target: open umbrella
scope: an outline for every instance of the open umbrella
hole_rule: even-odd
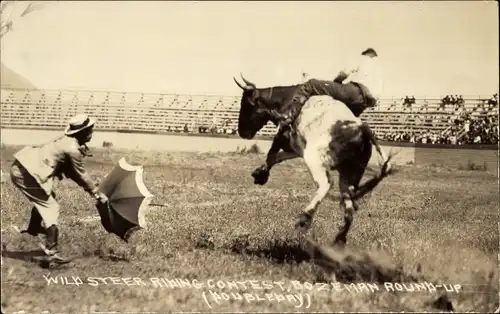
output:
[[[98,202],[97,206],[103,227],[109,232],[117,235],[125,241],[130,237],[131,233],[139,228],[146,228],[146,223],[145,216],[153,196],[148,190],[143,181],[143,167],[130,165],[123,157],[112,170],[104,179],[99,186],[99,190],[108,197],[108,202],[104,204]]]

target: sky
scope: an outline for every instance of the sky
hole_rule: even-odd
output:
[[[233,95],[242,94],[231,77],[239,77],[240,73],[259,87],[295,84],[301,81],[303,71],[318,79],[333,79],[344,63],[368,47],[376,48],[384,66],[384,97],[408,95],[418,97],[452,94],[473,95],[491,95],[499,89],[498,4],[494,1],[448,1],[328,2],[230,2],[200,1],[168,2],[152,1],[128,2],[66,1],[49,5],[16,21],[13,30],[2,38],[1,60],[4,64],[31,80],[37,87],[49,89],[74,89]]]

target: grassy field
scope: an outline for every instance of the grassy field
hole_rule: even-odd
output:
[[[105,232],[98,221],[86,219],[97,214],[93,200],[72,182],[62,181],[55,187],[61,204],[61,247],[66,254],[78,256],[73,263],[61,269],[44,269],[30,261],[30,251],[38,249],[36,239],[16,233],[10,225],[24,227],[28,221],[30,205],[8,180],[1,187],[2,240],[4,244],[2,272],[2,313],[24,310],[28,313],[45,311],[63,313],[98,311],[134,312],[197,311],[289,312],[336,311],[436,311],[438,301],[449,300],[456,311],[475,311],[490,312],[498,308],[498,183],[495,175],[482,171],[468,171],[433,167],[401,166],[398,173],[382,182],[371,195],[366,197],[355,216],[346,251],[337,253],[328,266],[316,265],[300,247],[293,233],[294,218],[311,197],[315,187],[302,161],[297,160],[275,167],[267,186],[254,185],[250,172],[263,161],[264,155],[233,153],[153,153],[111,150],[96,150],[86,163],[90,173],[97,179],[102,178],[123,155],[130,163],[145,165],[145,183],[155,196],[153,202],[166,205],[152,208],[148,216],[149,229],[136,232],[128,246]],[[321,205],[310,232],[312,238],[323,245],[331,241],[341,223],[343,214],[338,208],[336,186],[329,198]],[[434,291],[386,291],[385,282],[446,284],[462,286],[460,292]],[[3,147],[1,165],[4,172],[8,172],[14,149]],[[365,291],[359,282],[371,281],[378,291]],[[314,289],[299,289],[297,282],[314,284]],[[176,280],[181,288],[166,280]],[[220,287],[209,285],[219,280]],[[329,283],[328,289],[321,283]]]

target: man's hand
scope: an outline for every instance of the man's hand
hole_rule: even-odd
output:
[[[349,75],[349,74],[345,72],[347,71],[342,70],[344,71],[340,71],[339,73],[333,81],[337,83],[342,84],[343,82]]]
[[[103,204],[108,202],[108,199],[106,195],[101,192],[97,192],[95,195],[96,201],[97,199],[100,203],[104,203]]]

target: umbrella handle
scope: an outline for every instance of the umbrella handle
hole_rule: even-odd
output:
[[[152,203],[150,203],[149,206],[153,206],[164,207],[168,207],[168,205],[166,204]]]
[[[106,205],[108,212],[108,216],[111,224],[114,225],[115,221],[114,220],[114,215],[111,208],[109,201],[105,203],[107,204]]]

